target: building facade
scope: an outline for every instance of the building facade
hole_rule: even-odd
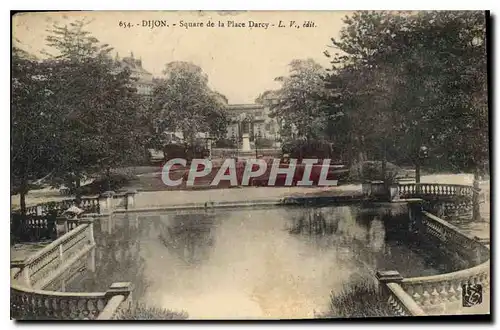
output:
[[[228,127],[227,134],[227,138],[235,141],[239,141],[243,133],[248,133],[251,141],[253,141],[257,138],[268,139],[274,141],[279,140],[279,127],[276,119],[269,117],[269,107],[258,104],[232,104],[227,106],[227,110],[231,121]]]
[[[118,54],[116,54],[115,61],[118,70],[122,71],[127,69],[131,72],[131,77],[134,81],[133,85],[137,90],[137,94],[147,97],[152,97],[154,85],[153,75],[142,67],[142,58],[135,58],[132,52],[129,57],[125,57],[120,59]]]

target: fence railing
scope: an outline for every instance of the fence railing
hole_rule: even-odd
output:
[[[59,278],[65,272],[84,258],[95,246],[92,219],[81,219],[78,226],[39,251],[30,256],[23,261],[11,265],[11,317],[20,320],[55,320],[59,319],[76,320],[111,319],[118,309],[129,296],[131,290],[130,283],[114,283],[107,292],[91,293],[49,291],[44,289]]]
[[[18,212],[11,213],[11,232],[12,242],[38,242],[56,239],[61,233],[65,233],[79,225],[77,221],[67,220],[63,219],[62,213],[69,208],[77,204],[75,199],[68,199],[60,201],[44,203],[26,208],[26,215],[22,215]],[[81,198],[78,207],[84,211],[84,215],[108,215],[116,211],[130,210],[135,208],[135,191],[128,191],[119,193],[110,192],[104,193],[99,196]],[[62,225],[65,230],[60,230]]]
[[[404,292],[411,298],[413,302],[428,315],[450,314],[455,313],[463,306],[462,286],[471,285],[480,285],[483,290],[488,290],[490,281],[490,250],[473,237],[462,233],[459,229],[429,212],[422,211],[422,234],[431,236],[437,239],[445,245],[451,245],[453,249],[460,248],[467,252],[468,261],[476,265],[470,268],[450,273],[421,277],[403,278],[396,272],[392,272],[395,278],[382,281],[387,288],[385,292],[389,294],[388,302],[395,312],[399,315],[420,315],[420,311],[409,309],[402,306],[408,303],[407,297],[396,290],[389,290],[388,286],[392,283],[399,285]]]
[[[37,204],[26,208],[26,214],[36,216],[45,215],[53,211],[58,214],[63,212],[72,206],[77,206],[88,213],[99,213],[100,209],[99,196],[94,196],[90,197],[82,197],[78,206],[75,199],[67,199]]]
[[[38,215],[32,215],[22,216],[18,214],[12,214],[10,223],[11,227],[11,241],[21,241],[28,242],[50,240],[57,238],[56,221],[56,215],[54,214],[36,216]]]
[[[93,225],[90,220],[81,220],[80,225],[62,236],[40,250],[25,259],[22,263],[17,265],[21,268],[22,282],[28,287],[32,287],[36,289],[42,289],[49,284],[63,272],[66,266],[70,266],[77,260],[88,253],[95,245],[93,234]]]
[[[16,284],[11,284],[11,318],[18,320],[111,320],[118,310],[123,307],[131,292],[130,283],[114,283],[107,292],[64,292],[37,290],[29,288]]]
[[[447,196],[464,197],[471,200],[474,191],[472,186],[463,185],[428,183],[408,183],[404,184],[398,184],[400,198],[416,198],[434,196]]]

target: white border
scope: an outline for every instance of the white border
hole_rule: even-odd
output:
[[[420,0],[415,2],[354,0],[343,2],[326,1],[322,2],[317,2],[294,0],[271,1],[267,0],[255,0],[245,3],[228,0],[215,2],[210,2],[202,0],[160,1],[143,0],[139,1],[113,1],[93,0],[71,1],[63,0],[53,1],[25,0],[13,2],[2,1],[1,5],[2,9],[31,10],[35,9],[42,10],[165,10],[300,10],[425,10],[431,9],[436,10],[473,10],[492,10],[492,15],[499,12],[498,7],[500,2],[480,0],[470,1],[457,0],[450,2],[430,0]],[[10,137],[8,137],[10,130],[9,104],[10,94],[10,48],[5,45],[10,45],[10,19],[7,15],[6,10],[2,10],[5,21],[9,20],[9,27],[5,22],[1,35],[1,42],[3,46],[1,75],[2,81],[1,95],[3,108],[0,112],[1,132],[5,133],[2,139],[0,153],[3,157],[0,186],[3,193],[0,200],[3,219],[0,223],[2,227],[0,231],[4,236],[4,247],[0,250],[2,259],[1,264],[5,266],[10,258],[7,248],[9,225],[10,195],[7,195],[7,188],[10,184],[10,161],[7,163],[7,156],[10,152]],[[10,320],[10,310],[9,301],[10,293],[7,285],[10,281],[6,266],[2,272],[4,286],[1,287],[4,293],[0,308],[2,312],[1,322],[10,329],[16,325]],[[399,327],[404,326],[400,323],[376,324],[347,324],[328,324],[335,327],[363,328],[367,326],[374,328]],[[405,327],[423,327],[436,329],[449,326],[456,327],[462,324],[443,325],[417,324],[404,324]],[[297,323],[274,324],[276,325],[293,326],[305,326]],[[498,237],[499,225],[496,224],[494,236]],[[495,149],[497,156],[500,148],[497,139]],[[494,45],[498,45],[498,33],[495,33]],[[218,328],[218,324],[208,324],[204,326]],[[102,327],[103,325],[92,323],[94,327]],[[496,115],[495,124],[497,124],[500,116]],[[258,324],[265,328],[272,325]],[[159,326],[173,326],[169,324],[159,324]],[[72,327],[83,327],[79,323]],[[495,61],[499,52],[495,52]],[[498,87],[494,84],[494,93]],[[138,324],[130,324],[136,328]],[[463,325],[469,327],[465,322]]]

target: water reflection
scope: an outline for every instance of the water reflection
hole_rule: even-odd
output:
[[[385,210],[368,210],[357,207],[323,207],[319,208],[283,208],[209,212],[145,215],[126,214],[100,220],[96,227],[96,272],[88,272],[83,280],[73,283],[72,290],[103,291],[113,282],[130,281],[134,286],[134,298],[149,305],[187,311],[191,318],[307,318],[328,308],[330,292],[340,292],[358,278],[370,278],[377,269],[396,269],[405,276],[430,275],[440,271],[434,264],[437,256],[428,249],[418,249],[401,230],[406,219]]]
[[[158,232],[158,237],[162,244],[167,248],[170,253],[178,256],[178,258],[188,264],[194,265],[209,259],[211,248],[214,244],[214,236],[213,232],[215,220],[215,215],[197,214],[188,215],[184,214],[182,215],[175,215],[171,217],[171,221],[159,221],[159,225],[156,229]]]

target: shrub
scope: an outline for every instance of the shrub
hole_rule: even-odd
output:
[[[382,161],[364,161],[366,162],[357,163],[351,166],[349,174],[349,180],[358,182],[384,180],[390,183],[395,182],[396,178],[403,175],[404,171],[399,167],[389,162],[386,162],[386,171],[385,176],[382,170]]]
[[[215,143],[215,147],[218,148],[236,148],[237,146],[237,144],[233,140],[225,138],[222,138]]]
[[[348,287],[345,287],[343,291],[338,294],[331,293],[330,310],[326,315],[322,315],[322,317],[331,318],[351,318],[374,317],[387,317],[396,316],[391,310],[388,305],[387,302],[380,293],[376,285],[372,282],[368,280],[363,282],[359,281]]]
[[[177,312],[162,308],[158,307],[153,307],[142,304],[136,303],[131,306],[130,308],[121,310],[115,315],[114,319],[119,320],[184,320],[188,318],[188,314],[184,311],[180,312]]]
[[[135,175],[122,173],[110,173],[110,176],[104,175],[95,179],[92,183],[86,185],[80,188],[82,195],[90,195],[99,194],[110,190],[115,191],[127,185],[129,182],[135,178]]]
[[[284,144],[281,151],[285,154],[289,154],[290,158],[302,159],[305,158],[317,158],[321,159],[330,158],[334,157],[333,152],[332,145],[330,142],[322,140],[295,140]]]
[[[265,138],[257,138],[255,141],[255,143],[256,147],[261,148],[272,148],[274,143],[275,142],[271,139]]]

